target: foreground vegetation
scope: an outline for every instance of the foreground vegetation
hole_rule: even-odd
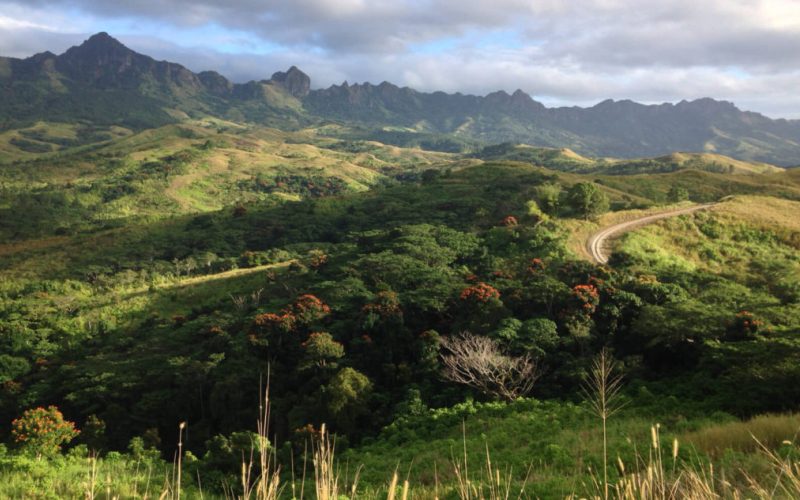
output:
[[[463,403],[447,409],[429,410],[400,420],[383,430],[373,442],[341,452],[341,444],[326,434],[309,435],[308,449],[294,463],[280,460],[281,451],[267,448],[261,455],[258,433],[239,433],[227,447],[213,447],[199,458],[187,451],[180,460],[164,461],[157,450],[144,448],[142,439],[133,440],[127,453],[109,452],[98,458],[84,444],[46,460],[4,451],[0,459],[4,479],[0,492],[6,498],[178,498],[332,498],[620,498],[794,498],[800,491],[796,470],[799,451],[796,436],[800,421],[796,415],[767,415],[744,421],[722,413],[677,415],[664,423],[650,424],[657,412],[670,412],[670,399],[618,413],[609,422],[606,442],[595,414],[585,405],[521,399],[513,403]],[[603,482],[603,456],[607,456],[608,493]]]

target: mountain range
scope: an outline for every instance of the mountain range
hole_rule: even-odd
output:
[[[732,103],[708,98],[649,106],[626,100],[607,100],[591,107],[547,107],[519,89],[510,95],[503,90],[482,96],[438,92],[426,93],[384,82],[378,85],[344,83],[323,89],[312,89],[310,78],[295,66],[266,80],[234,83],[215,71],[193,72],[178,64],[154,59],[131,50],[106,33],[100,33],[60,55],[44,52],[25,59],[0,57],[0,131],[26,127],[38,121],[79,122],[101,126],[120,125],[137,130],[204,116],[290,129],[340,123],[359,132],[361,138],[380,138],[381,142],[453,147],[473,147],[504,142],[559,148],[566,147],[586,156],[627,158],[663,155],[678,151],[716,153],[741,159],[787,166],[800,165],[800,120],[771,119],[756,112],[741,111]]]

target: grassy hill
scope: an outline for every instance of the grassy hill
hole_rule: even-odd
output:
[[[506,143],[483,148],[472,156],[486,160],[500,160],[519,161],[547,167],[558,171],[612,175],[625,175],[667,173],[689,169],[710,172],[749,175],[755,174],[778,173],[785,169],[764,163],[743,161],[721,155],[708,153],[674,153],[656,158],[624,159],[605,158],[593,159],[582,156],[567,148],[547,148],[535,147],[523,144]]]
[[[287,132],[259,127],[253,128],[215,120],[168,126],[132,133],[89,147],[77,147],[10,162],[0,168],[0,183],[5,189],[0,208],[7,214],[0,225],[0,232],[13,239],[68,233],[94,227],[113,227],[131,219],[156,219],[182,214],[203,212],[256,202],[279,202],[362,190],[452,160],[447,154],[397,148],[376,143],[365,143],[353,152],[341,147],[338,140],[317,136],[315,130]],[[24,221],[9,215],[21,212],[28,213]]]

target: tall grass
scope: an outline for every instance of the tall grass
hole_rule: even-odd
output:
[[[513,470],[510,468],[503,470],[492,461],[488,445],[485,446],[485,457],[484,468],[477,479],[470,476],[466,443],[466,433],[464,424],[462,424],[463,448],[463,455],[457,459],[453,456],[452,463],[454,475],[456,479],[456,489],[460,500],[508,500],[512,498],[521,499],[525,493],[526,484],[529,478],[532,465],[528,468],[528,472],[515,498],[513,495],[516,490],[513,478]]]
[[[603,348],[593,363],[583,389],[587,401],[594,412],[601,421],[602,429],[603,459],[602,465],[603,473],[602,485],[603,489],[603,498],[609,499],[608,470],[608,445],[607,422],[610,417],[622,408],[622,404],[619,395],[622,385],[622,375],[617,373],[616,364],[609,352]]]
[[[280,468],[276,462],[274,448],[270,446],[269,431],[270,413],[271,409],[269,395],[269,379],[265,388],[259,399],[259,414],[257,422],[257,463],[253,457],[253,449],[248,460],[242,460],[241,475],[242,494],[239,498],[243,500],[249,500],[253,498],[257,500],[278,500],[283,490],[281,483]],[[258,474],[254,479],[252,476],[255,463],[258,467]]]
[[[776,449],[786,441],[793,441],[800,428],[800,415],[794,414],[782,415],[768,414],[755,417],[743,422],[732,422],[709,427],[686,434],[681,438],[698,450],[713,457],[718,457],[729,450],[744,452],[757,452],[765,446],[769,449]]]

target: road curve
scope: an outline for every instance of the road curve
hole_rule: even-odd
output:
[[[696,211],[707,209],[715,205],[715,203],[710,203],[680,209],[676,209],[658,213],[642,217],[610,226],[602,229],[592,235],[587,239],[586,246],[590,256],[596,263],[603,264],[607,264],[609,258],[604,249],[604,245],[609,238],[632,230],[642,226],[647,225],[662,219],[692,213]]]

